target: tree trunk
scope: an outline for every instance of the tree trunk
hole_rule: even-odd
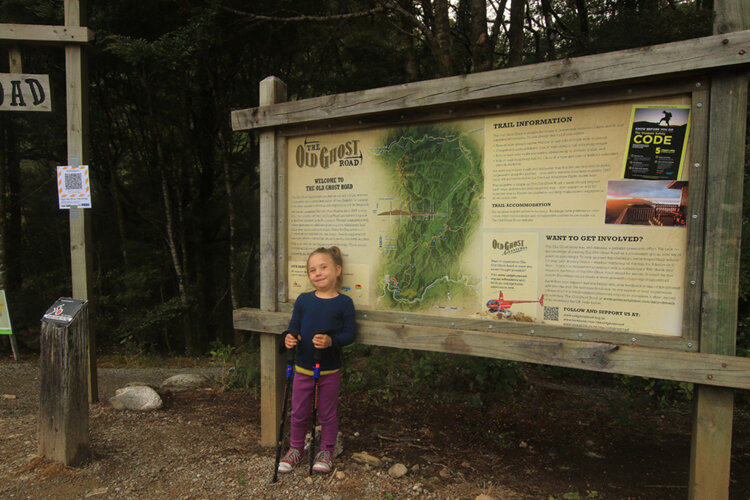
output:
[[[230,168],[229,155],[228,151],[223,151],[221,162],[222,163],[227,204],[229,269],[229,285],[232,310],[240,308],[239,294],[240,286],[239,282],[236,246],[235,208]],[[233,341],[234,345],[241,345],[243,336],[240,330],[233,329]]]
[[[579,22],[579,26],[581,34],[581,44],[584,49],[588,49],[590,45],[591,37],[589,25],[588,20],[588,13],[586,4],[586,0],[576,0],[576,9],[578,17]]]
[[[417,81],[419,77],[418,67],[414,41],[414,37],[409,35],[413,29],[412,24],[403,16],[399,16],[401,27],[399,31],[401,39],[401,44],[404,56],[404,68],[407,82]],[[413,2],[410,0],[400,0],[400,4],[403,9],[409,12],[413,12]]]
[[[115,162],[108,158],[109,178],[109,191],[114,206],[117,223],[118,234],[120,239],[120,250],[125,268],[128,269],[128,256],[126,244],[127,239],[126,236],[123,205],[120,193],[119,180],[117,174]]]
[[[556,60],[556,51],[554,33],[552,29],[553,24],[551,17],[551,11],[550,0],[541,0],[541,5],[545,26],[546,53],[545,60]]]
[[[489,40],[489,52],[494,67],[494,59],[495,55],[494,51],[497,46],[498,40],[504,24],[504,13],[506,9],[507,0],[501,0],[497,8],[496,16],[490,31]]]
[[[477,72],[485,71],[491,69],[493,64],[492,55],[492,47],[487,31],[487,5],[486,0],[471,0],[469,5],[471,22],[470,31],[471,50],[472,60],[472,71]]]
[[[523,56],[523,26],[525,15],[526,0],[511,0],[510,25],[508,37],[509,41],[509,66],[517,66],[522,64]]]
[[[438,52],[436,55],[436,61],[438,65],[438,77],[450,76],[452,74],[451,53],[451,40],[449,10],[449,5],[448,0],[434,0],[434,14],[435,18],[434,27],[435,36],[437,43]]]
[[[180,257],[177,240],[174,233],[173,211],[172,207],[170,191],[164,166],[160,164],[159,169],[161,183],[162,195],[165,211],[165,228],[168,246],[177,281],[181,302],[186,311],[183,317],[183,335],[186,353],[191,354],[194,348],[193,336],[188,312],[188,302],[187,282],[183,260]],[[158,153],[155,157],[159,158]],[[184,251],[184,245],[182,249]]]

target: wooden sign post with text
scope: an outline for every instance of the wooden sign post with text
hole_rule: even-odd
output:
[[[67,135],[68,165],[88,164],[88,81],[87,60],[83,45],[92,42],[95,34],[85,26],[85,0],[64,0],[64,26],[12,24],[0,24],[0,42],[15,44],[51,44],[63,46],[65,51],[66,83]],[[11,75],[0,75],[0,83],[3,87],[0,110],[23,111],[49,111],[51,107],[49,83],[45,75],[23,75],[20,50],[12,48],[9,54],[11,65]],[[70,243],[72,278],[72,290],[74,298],[88,301],[92,286],[91,231],[91,217],[85,209],[70,210]],[[89,402],[98,402],[95,333],[90,327],[88,344],[89,368]]]

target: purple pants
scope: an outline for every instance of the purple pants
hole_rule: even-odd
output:
[[[321,450],[334,451],[338,430],[337,408],[338,396],[341,379],[341,370],[332,373],[320,376],[318,391],[318,406],[317,421],[321,428],[320,436],[321,440]],[[313,377],[302,373],[294,372],[290,426],[290,446],[302,450],[304,446],[304,440],[308,427],[308,421],[312,411],[314,387]]]

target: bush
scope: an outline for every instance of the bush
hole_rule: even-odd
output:
[[[248,353],[229,345],[225,345],[218,338],[210,343],[210,349],[209,354],[213,361],[219,364],[223,367],[222,373],[213,381],[218,385],[227,390],[242,390],[257,389],[259,387],[260,375],[260,369],[258,355],[257,351]]]
[[[516,386],[520,377],[521,369],[518,363],[473,356],[377,347],[356,344],[347,348],[347,361],[344,367],[344,382],[349,390],[359,390],[379,392],[390,391],[408,391],[411,395],[432,394],[454,391],[464,393],[510,393]]]

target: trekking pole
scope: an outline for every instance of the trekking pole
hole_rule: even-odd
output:
[[[280,457],[284,438],[283,437],[283,432],[286,419],[289,392],[293,377],[294,364],[295,358],[295,348],[287,349],[287,360],[285,376],[286,378],[283,403],[282,407],[278,437],[273,475],[271,483],[275,483],[277,481],[278,469],[280,462]]]
[[[310,452],[309,475],[312,475],[315,456],[315,440],[317,420],[318,400],[319,381],[320,373],[321,349],[314,348],[313,356],[314,364],[313,376],[314,386],[313,403],[311,441],[310,444]]]

